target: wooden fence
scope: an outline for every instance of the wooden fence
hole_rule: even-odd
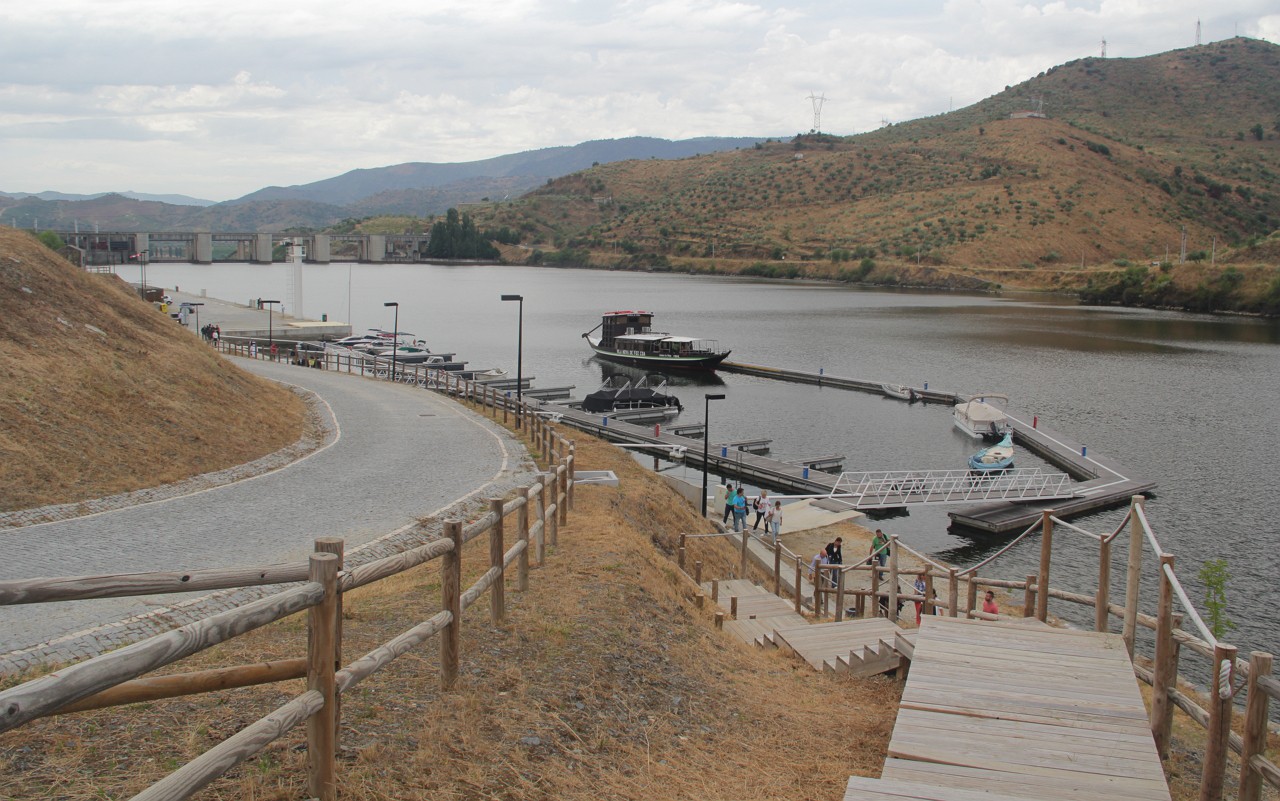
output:
[[[824,617],[834,599],[834,619],[844,619],[846,598],[853,595],[858,615],[897,616],[898,602],[921,602],[925,613],[1000,620],[1011,616],[987,614],[976,606],[980,587],[1023,591],[1023,605],[1018,616],[1048,621],[1050,598],[1094,609],[1094,631],[1110,632],[1112,617],[1120,620],[1123,639],[1132,659],[1139,627],[1153,631],[1156,650],[1151,669],[1134,664],[1135,676],[1153,687],[1150,726],[1161,759],[1168,759],[1175,705],[1207,731],[1200,792],[1201,801],[1222,800],[1228,748],[1240,756],[1239,801],[1260,801],[1263,782],[1280,789],[1280,769],[1266,758],[1270,700],[1280,698],[1280,683],[1272,674],[1272,654],[1254,651],[1247,662],[1237,657],[1236,647],[1218,641],[1200,618],[1173,570],[1176,558],[1162,549],[1145,516],[1143,496],[1135,496],[1123,521],[1108,535],[1093,534],[1056,517],[1051,510],[997,553],[966,569],[942,565],[890,535],[885,565],[820,565],[809,592],[802,590],[802,578],[810,574],[811,564],[779,543],[771,545],[773,592],[783,597],[782,565],[795,567],[791,594],[797,613],[806,608]],[[1098,543],[1097,585],[1092,595],[1055,588],[1050,585],[1053,545],[1056,531]],[[1023,539],[1040,534],[1039,571],[1020,581],[978,574]],[[1179,688],[1178,660],[1183,649],[1208,660],[1211,680],[1206,708]],[[1129,532],[1124,605],[1111,603],[1112,542]],[[1154,554],[1159,596],[1156,616],[1141,613],[1139,591],[1146,549]],[[676,557],[682,571],[692,562],[692,579],[701,587],[702,561],[693,558],[689,548],[700,535],[682,535]],[[1231,731],[1234,702],[1243,691],[1244,736]],[[847,574],[869,572],[869,589],[846,589]],[[924,577],[924,593],[904,590],[900,582],[908,576]],[[899,558],[903,549],[917,557],[924,567],[902,569]],[[740,573],[746,575],[748,536],[741,538]],[[947,600],[936,597],[935,582],[946,584]],[[1199,636],[1180,628],[1184,620],[1192,622]],[[1174,614],[1175,600],[1186,615]]]
[[[65,668],[0,692],[0,732],[11,730],[40,717],[306,677],[307,690],[135,796],[138,801],[183,800],[299,725],[306,724],[309,796],[327,801],[335,800],[340,696],[414,647],[439,634],[441,689],[450,690],[457,678],[461,653],[459,635],[463,612],[488,592],[491,621],[496,625],[505,619],[505,578],[514,563],[517,590],[527,590],[531,547],[537,566],[543,563],[548,543],[554,546],[574,500],[575,445],[542,421],[530,430],[551,468],[534,483],[519,489],[514,499],[490,498],[488,512],[473,523],[446,520],[442,539],[348,570],[344,569],[342,539],[320,538],[308,562],[228,569],[36,579],[0,582],[0,604],[51,602],[293,583],[298,586]],[[342,652],[342,606],[345,593],[434,560],[441,560],[441,611],[344,666]],[[304,610],[307,614],[308,645],[306,656],[257,665],[237,666],[149,678],[144,675],[257,628]],[[470,588],[461,589],[462,545],[486,533],[489,538],[489,568]]]

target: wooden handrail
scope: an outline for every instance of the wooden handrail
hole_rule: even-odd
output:
[[[305,562],[297,562],[255,567],[224,568],[187,571],[160,571],[136,573],[40,578],[0,581],[0,605],[6,605],[188,592],[298,582],[307,580],[307,566]]]

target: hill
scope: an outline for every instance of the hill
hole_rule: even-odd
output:
[[[1079,284],[1086,281],[1063,271],[1177,260],[1186,228],[1188,253],[1208,259],[1227,246],[1244,246],[1276,230],[1280,218],[1280,46],[1239,39],[1137,59],[1084,59],[1057,67],[968,108],[855,136],[802,135],[787,143],[763,143],[745,150],[670,162],[635,162],[600,165],[552,182],[519,201],[474,212],[482,225],[505,225],[530,232],[536,245],[580,251],[566,261],[736,271],[765,260],[776,274],[835,277],[843,260],[861,261],[862,273],[886,277],[884,263],[969,273],[999,283]],[[1047,116],[1011,118],[1012,113],[1041,107]],[[992,280],[992,270],[1005,272],[1006,281]]]
[[[83,500],[163,484],[250,461],[298,440],[305,411],[300,400],[288,391],[235,368],[113,276],[89,274],[71,266],[26,233],[0,227],[0,511]]]

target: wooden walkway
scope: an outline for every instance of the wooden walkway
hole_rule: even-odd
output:
[[[917,637],[911,667],[881,780],[851,778],[845,801],[884,801],[888,799],[929,799],[933,801],[1092,801],[1106,799],[1169,801],[1170,795],[1148,725],[1148,715],[1121,638],[1116,635],[995,625],[951,618],[926,617]]]

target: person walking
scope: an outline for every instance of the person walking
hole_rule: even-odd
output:
[[[756,498],[754,502],[754,510],[756,514],[756,518],[752,527],[753,531],[758,529],[762,521],[771,508],[771,504],[768,498],[767,491],[762,489],[760,493]],[[768,531],[768,525],[766,522],[765,528],[766,534]]]
[[[776,501],[768,519],[768,524],[771,528],[772,532],[773,542],[776,546],[779,540],[783,516],[781,501]]]
[[[888,556],[889,539],[880,529],[876,529],[871,545],[871,551],[872,555],[878,562],[879,566],[883,568],[886,564]]]
[[[729,484],[726,498],[722,523],[727,524],[733,512],[735,497],[740,488],[735,488]]]
[[[745,494],[740,486],[735,496],[733,509],[734,531],[739,532],[745,531],[746,527],[747,509],[747,502]]]

